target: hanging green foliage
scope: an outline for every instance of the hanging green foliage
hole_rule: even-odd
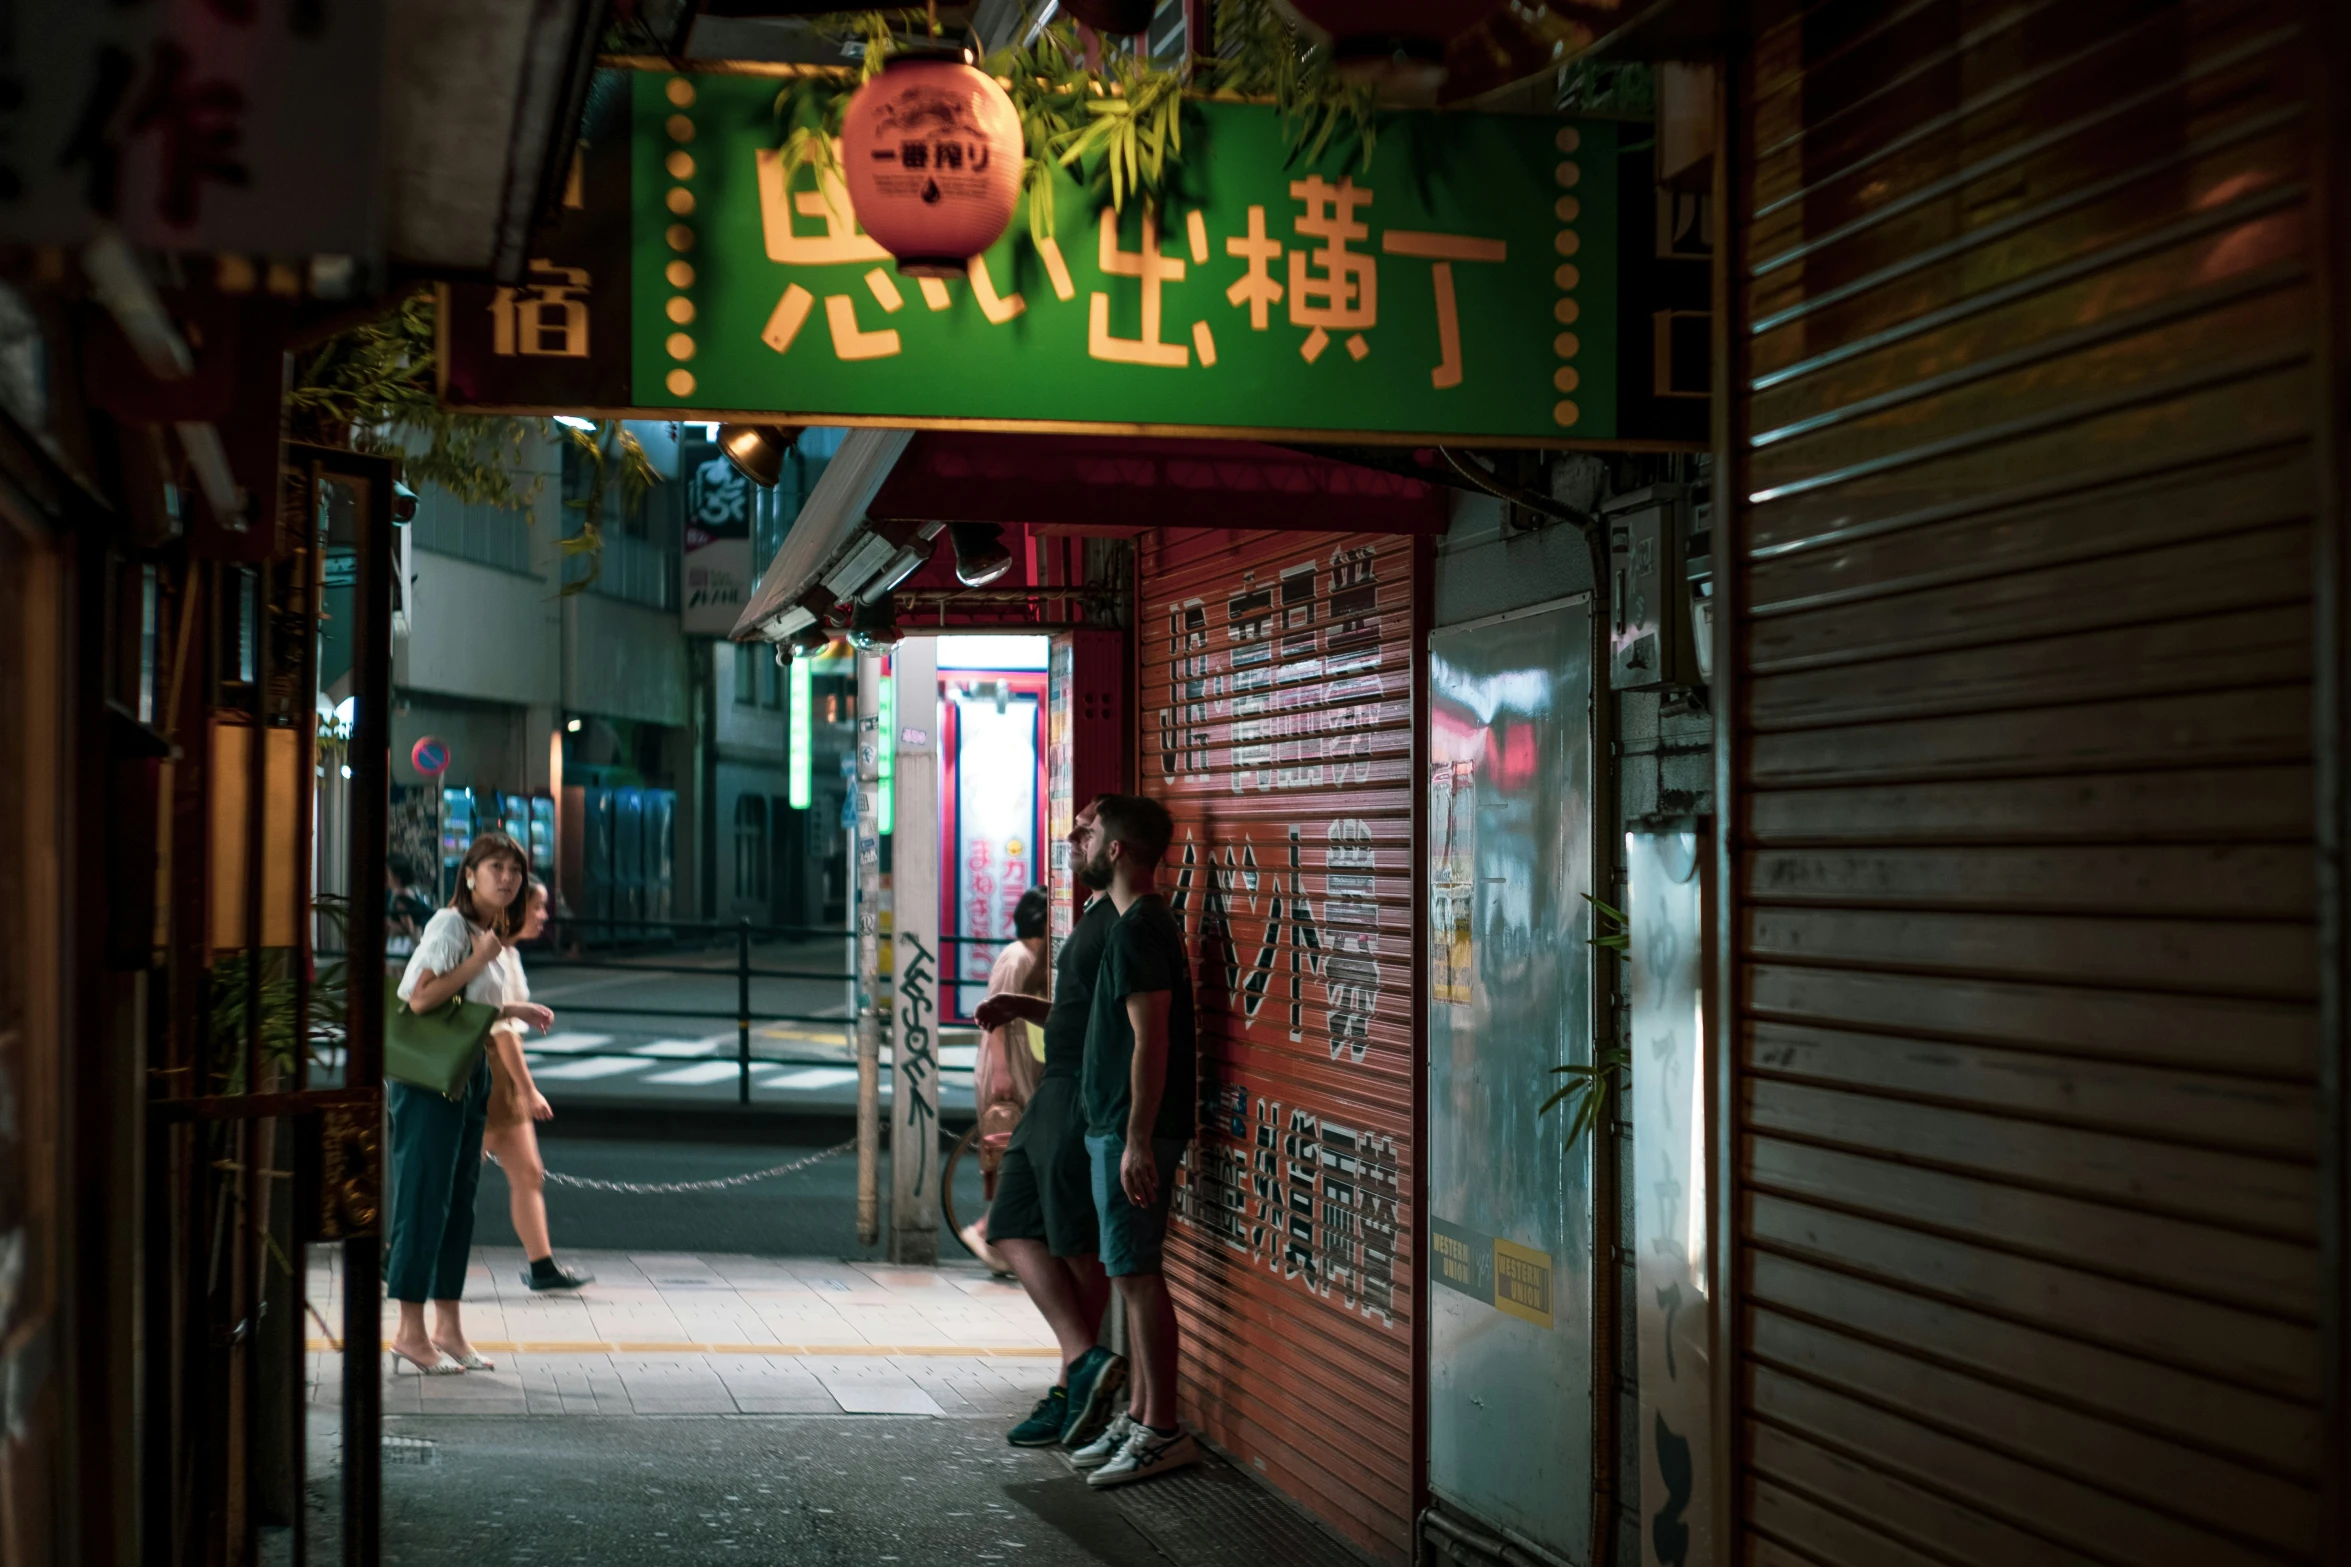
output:
[[[538,494],[541,480],[518,483],[517,472],[528,442],[547,433],[545,420],[457,412],[441,406],[437,396],[436,303],[431,290],[420,290],[396,300],[381,316],[343,331],[297,359],[288,405],[297,436],[324,444],[402,456],[407,482],[436,484],[464,502],[525,511]]]
[[[615,498],[623,514],[634,514],[660,476],[637,437],[618,421],[605,421],[592,428],[566,427],[567,435],[588,466],[589,482],[583,494],[566,499],[566,506],[581,513],[579,531],[562,537],[558,550],[567,559],[584,559],[588,569],[584,575],[561,585],[560,596],[569,597],[586,591],[601,575],[603,549],[603,523]]]
[[[1095,70],[1073,24],[1059,20],[996,52],[980,65],[1006,89],[1019,118],[1026,149],[1022,182],[1032,240],[1055,232],[1055,181],[1066,170],[1100,203],[1122,212],[1129,198],[1162,203],[1183,156],[1182,113],[1188,95],[1270,100],[1284,119],[1292,161],[1316,162],[1337,146],[1367,167],[1377,141],[1377,107],[1372,89],[1344,81],[1330,68],[1326,50],[1306,44],[1269,0],[1217,0],[1214,56],[1198,56],[1179,69],[1162,68],[1131,49],[1107,45]],[[922,12],[864,12],[847,19],[838,36],[862,49],[857,70],[808,70],[789,79],[774,100],[776,133],[785,180],[808,168],[823,180],[840,176],[837,143],[849,97],[881,70],[901,33],[920,23]]]

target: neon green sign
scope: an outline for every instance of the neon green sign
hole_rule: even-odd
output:
[[[640,409],[717,412],[815,422],[1522,442],[1606,442],[1630,435],[1619,421],[1617,125],[1529,116],[1400,113],[1384,121],[1369,168],[1337,157],[1291,165],[1279,115],[1269,106],[1201,100],[1188,106],[1177,189],[1162,209],[1101,210],[1065,176],[1051,236],[1033,241],[1024,212],[961,280],[907,279],[856,225],[844,190],[802,169],[787,186],[775,145],[772,78],[639,72],[634,77],[631,399]]]
[[[788,703],[788,804],[794,810],[808,810],[812,799],[812,677],[808,658],[794,657],[790,664]]]
[[[885,658],[879,684],[877,780],[879,835],[891,835],[894,830],[894,754],[897,741],[895,683],[889,660]]]

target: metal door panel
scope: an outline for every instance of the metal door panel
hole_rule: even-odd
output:
[[[1445,1501],[1574,1561],[1587,1557],[1591,1514],[1591,1177],[1587,1145],[1567,1151],[1560,1116],[1538,1117],[1537,1108],[1559,1081],[1552,1068],[1590,1061],[1593,966],[1588,905],[1592,858],[1591,618],[1582,599],[1430,635],[1429,894],[1431,902],[1428,1049],[1430,1254],[1429,1487]]]

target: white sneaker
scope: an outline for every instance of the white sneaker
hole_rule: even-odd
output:
[[[1139,1424],[1133,1424],[1131,1433],[1115,1457],[1087,1477],[1091,1487],[1108,1487],[1152,1478],[1199,1462],[1202,1450],[1188,1432],[1180,1429],[1164,1437]]]
[[[1116,1458],[1132,1433],[1141,1428],[1123,1408],[1093,1441],[1072,1453],[1070,1462],[1081,1470],[1098,1469]]]

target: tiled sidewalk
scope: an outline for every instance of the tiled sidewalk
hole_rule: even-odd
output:
[[[1051,1378],[1055,1351],[1050,1334],[1017,1287],[972,1268],[919,1269],[819,1260],[721,1255],[567,1252],[564,1260],[597,1274],[597,1281],[578,1293],[536,1294],[521,1285],[519,1250],[476,1249],[466,1291],[465,1326],[478,1351],[497,1362],[497,1371],[431,1379],[394,1373],[387,1352],[386,1413],[575,1414],[889,1414],[1022,1413]],[[329,1257],[309,1273],[309,1299],[327,1325],[341,1325],[341,1280]],[[310,1325],[312,1397],[331,1402],[337,1359],[315,1320]],[[397,1310],[386,1302],[382,1330],[389,1340]]]

